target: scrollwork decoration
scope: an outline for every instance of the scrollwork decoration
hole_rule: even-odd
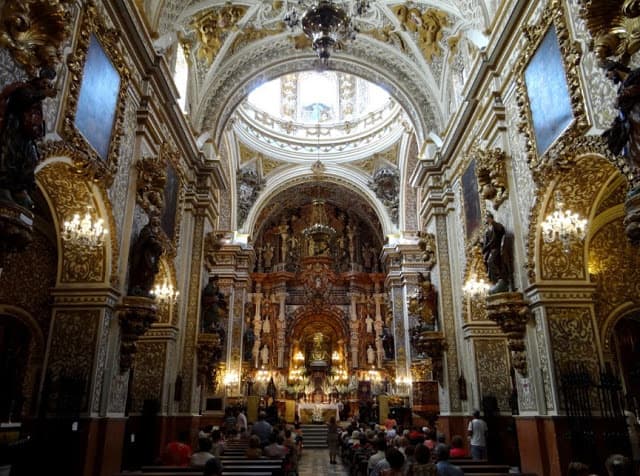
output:
[[[506,154],[500,148],[485,150],[477,147],[474,152],[476,160],[476,174],[478,182],[480,196],[485,200],[489,200],[493,203],[494,209],[498,209],[503,202],[508,198],[508,183],[506,169]]]
[[[36,76],[38,70],[42,68],[53,68],[60,60],[60,48],[70,34],[71,24],[69,11],[65,7],[67,1],[53,0],[11,0],[4,2],[0,18],[4,19],[0,23],[0,46],[8,49],[16,61],[24,66],[28,73],[32,76]]]

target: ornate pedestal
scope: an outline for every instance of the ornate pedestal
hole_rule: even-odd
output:
[[[416,347],[418,351],[427,355],[431,359],[433,379],[442,382],[443,370],[443,356],[446,349],[446,344],[444,336],[442,332],[429,331],[421,332],[415,342]]]
[[[634,245],[640,244],[640,188],[636,188],[628,195],[624,205],[625,213],[624,224],[627,237]]]
[[[527,376],[527,370],[526,349],[524,339],[526,332],[526,325],[531,313],[527,302],[524,301],[522,293],[516,292],[510,292],[487,295],[486,302],[487,317],[497,323],[507,337],[508,347],[512,354],[512,367],[523,376]]]
[[[27,209],[10,202],[0,201],[0,252],[11,252],[23,250],[32,240],[33,214]]]
[[[125,296],[122,303],[118,308],[118,312],[122,333],[120,355],[120,370],[123,372],[130,368],[132,364],[134,356],[137,350],[137,341],[157,319],[157,317],[155,301],[151,298],[135,296]]]

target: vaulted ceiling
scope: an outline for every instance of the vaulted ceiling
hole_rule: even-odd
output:
[[[292,9],[305,10],[299,3],[286,0],[229,2],[205,0],[137,0],[159,51],[165,53],[169,60],[175,61],[178,43],[182,47],[189,66],[188,103],[189,119],[202,140],[209,138],[221,149],[226,148],[225,158],[232,162],[228,170],[232,176],[244,166],[243,161],[257,162],[258,167],[253,167],[261,180],[267,176],[262,168],[268,163],[270,178],[262,189],[267,191],[276,184],[283,189],[295,170],[312,180],[318,174],[307,166],[278,167],[288,160],[296,163],[290,153],[281,155],[267,144],[249,140],[238,131],[238,108],[256,86],[289,73],[316,69],[318,62],[309,40],[300,29],[287,27],[283,19]],[[393,149],[398,153],[392,162],[400,177],[399,194],[406,193],[408,175],[413,171],[407,165],[409,151],[419,147],[429,135],[443,135],[450,118],[462,101],[462,91],[475,58],[487,42],[486,35],[502,0],[436,0],[406,3],[394,1],[371,0],[369,8],[363,15],[351,18],[358,32],[354,40],[334,51],[329,62],[329,69],[354,75],[375,83],[387,91],[401,108],[404,136],[358,157],[360,164],[329,164],[328,173],[342,179],[350,175],[364,187],[380,167],[380,160],[369,160],[371,170],[363,172],[363,163],[386,150]],[[389,216],[379,216],[383,229],[389,229],[393,220]],[[371,209],[383,211],[384,207],[375,196],[370,203]],[[232,228],[239,228],[241,222],[237,218],[229,220]],[[251,211],[252,216],[258,216],[260,211]]]

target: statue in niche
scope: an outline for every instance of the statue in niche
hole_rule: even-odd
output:
[[[262,365],[267,366],[269,365],[269,348],[267,344],[264,344],[261,350],[260,351],[260,357],[262,364]]]
[[[316,333],[313,337],[312,347],[310,355],[312,361],[327,361],[329,356],[326,348],[326,344],[324,336],[320,333]]]
[[[5,87],[0,94],[0,201],[7,201],[29,209],[33,207],[33,202],[29,194],[35,189],[35,178],[34,173],[36,166],[40,159],[37,142],[44,137],[46,130],[43,116],[42,103],[45,98],[55,96],[56,92],[52,83],[56,75],[54,70],[47,68],[43,68],[38,77],[25,82],[16,82]]]
[[[372,271],[373,261],[374,255],[373,248],[367,243],[362,247],[362,252],[363,266],[366,271]]]
[[[373,325],[374,321],[371,317],[370,314],[367,314],[365,321],[366,327],[366,332],[370,334],[373,333]]]
[[[263,248],[262,252],[263,256],[263,262],[265,271],[271,269],[272,265],[272,261],[274,254],[274,248],[272,244],[268,243],[266,243]]]
[[[384,325],[381,338],[384,351],[384,355],[385,359],[393,359],[395,354],[394,341],[393,335],[391,333],[388,327]]]
[[[132,248],[130,267],[128,295],[135,296],[151,297],[151,292],[154,284],[155,278],[159,271],[160,259],[164,251],[164,247],[162,237],[161,222],[159,217],[152,217],[149,222],[141,231]]]
[[[489,279],[494,285],[488,292],[491,294],[510,291],[511,262],[509,254],[505,243],[506,237],[506,231],[503,225],[496,221],[491,213],[486,213],[486,227],[482,246],[483,258]]]
[[[419,317],[420,322],[419,327],[424,330],[435,330],[437,315],[437,293],[430,279],[430,274],[419,273],[418,281],[419,286],[418,293],[414,296],[410,297],[409,302],[408,309],[411,314]]]
[[[367,362],[370,366],[375,364],[376,356],[376,352],[371,344],[369,344],[366,353],[367,351]]]
[[[217,276],[211,276],[202,293],[202,308],[201,331],[204,333],[214,333],[218,332],[222,329],[221,324],[222,320],[228,315],[228,307],[226,299],[223,293],[219,289]]]
[[[253,329],[248,322],[247,327],[244,335],[243,344],[243,359],[246,361],[251,361],[253,348],[255,341],[255,335]]]
[[[269,334],[271,329],[270,319],[268,313],[265,317],[265,318],[263,321],[262,328],[262,332],[265,334]]]

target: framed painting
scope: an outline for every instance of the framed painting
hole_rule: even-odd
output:
[[[466,236],[467,240],[471,239],[476,231],[480,228],[481,222],[481,209],[480,198],[476,173],[476,164],[475,160],[471,160],[467,168],[462,176],[462,186],[463,204]]]
[[[560,135],[564,132],[574,119],[573,110],[561,51],[555,26],[551,25],[542,39],[531,60],[524,70],[524,76],[531,114],[531,118],[536,145],[539,154],[543,154]]]
[[[526,28],[526,41],[516,67],[518,78],[516,83],[522,134],[524,134],[527,163],[532,171],[537,172],[548,166],[553,166],[556,159],[561,156],[574,153],[576,144],[589,126],[581,84],[579,59],[582,53],[573,39],[566,20],[568,15],[562,2],[550,2],[543,10],[538,22]]]
[[[91,34],[82,76],[76,113],[74,122],[76,127],[102,160],[107,160],[115,118],[121,80],[119,73],[109,58],[95,35]]]
[[[161,218],[161,225],[168,237],[170,241],[174,240],[176,233],[178,198],[180,186],[180,180],[177,172],[171,161],[168,161],[165,187],[164,188],[164,207]]]
[[[117,170],[117,161],[123,129],[126,93],[129,83],[130,73],[120,49],[118,32],[107,27],[94,7],[87,5],[83,12],[83,20],[73,53],[69,56],[68,63],[70,76],[77,79],[70,82],[65,109],[62,130],[62,134],[74,149],[85,152],[77,165],[78,170],[84,171],[89,179],[104,181],[106,186],[110,185]]]

